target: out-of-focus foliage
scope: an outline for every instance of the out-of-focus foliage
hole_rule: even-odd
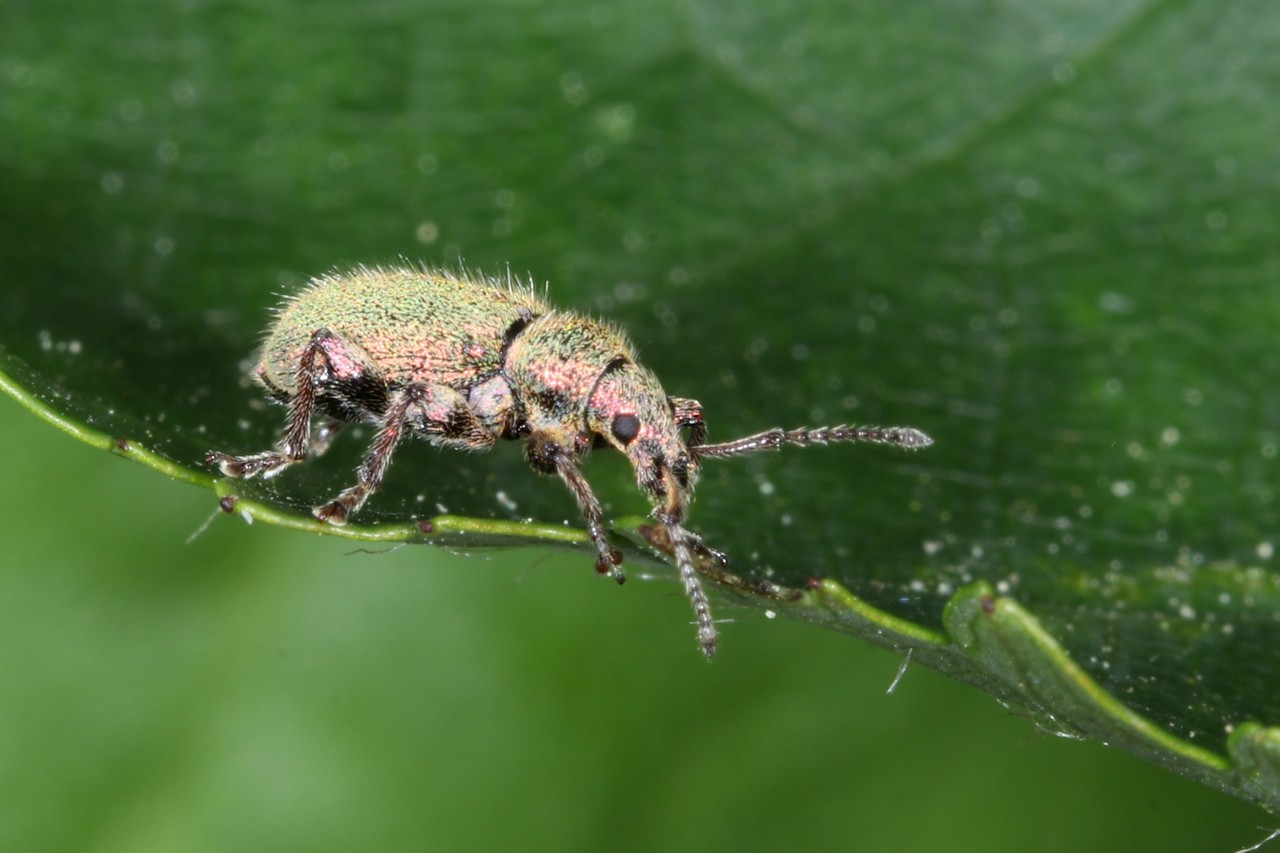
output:
[[[550,280],[552,301],[623,321],[671,393],[701,398],[716,439],[777,424],[853,421],[919,425],[939,442],[919,455],[845,446],[707,465],[693,512],[694,527],[732,556],[734,572],[798,589],[824,578],[797,603],[755,602],[876,639],[1029,709],[1046,728],[1101,735],[1162,764],[1276,808],[1274,728],[1280,715],[1274,483],[1280,412],[1275,346],[1275,193],[1280,187],[1277,14],[1264,4],[960,6],[806,7],[775,14],[694,3],[647,8],[516,2],[492,7],[162,4],[61,9],[12,1],[0,7],[0,206],[0,365],[18,396],[91,440],[203,485],[202,451],[264,449],[281,421],[242,381],[243,365],[277,295],[330,268],[410,258]],[[59,727],[45,700],[87,721],[85,697],[109,694],[69,639],[65,660],[36,630],[139,631],[138,647],[170,659],[118,657],[105,671],[153,669],[158,687],[84,744],[104,767],[130,760],[142,778],[234,741],[248,762],[265,753],[230,733],[224,742],[164,708],[195,709],[202,672],[238,680],[253,644],[210,647],[210,636],[237,626],[257,584],[281,584],[276,604],[307,621],[311,578],[248,560],[257,538],[223,533],[224,562],[196,573],[120,542],[127,570],[110,596],[131,614],[39,610],[11,596],[21,671],[65,681],[67,693],[37,688],[10,711],[37,721],[19,740],[39,746]],[[490,541],[495,524],[532,542],[581,539],[547,527],[576,515],[558,483],[534,478],[512,445],[480,458],[406,447],[366,518],[382,536],[416,536],[416,518],[459,515],[454,545]],[[285,685],[243,683],[249,704],[280,702],[292,814],[317,801],[296,785],[343,775],[410,791],[423,770],[355,773],[346,759],[309,752],[286,684],[305,682],[305,669],[283,668]],[[386,645],[405,636],[339,600],[320,609],[353,667],[384,667],[381,694],[448,683],[432,653],[377,657],[342,632],[375,632]],[[306,520],[306,506],[346,484],[360,442],[347,440],[328,457],[260,489],[232,487],[261,518]],[[126,492],[77,516],[56,500],[30,508],[50,528],[137,525],[135,536],[170,540],[188,525]],[[540,599],[519,633],[484,629],[473,642],[507,650],[504,679],[554,667],[570,685],[591,679],[530,637],[552,630]],[[601,453],[587,471],[616,519],[645,509],[623,465]],[[179,744],[200,729],[204,744],[129,749],[160,718]],[[215,809],[195,793],[185,810],[156,806],[178,833]],[[132,819],[105,808],[86,828],[113,814],[124,839],[156,816],[138,799]],[[194,628],[154,598],[157,583],[197,611]],[[382,706],[359,700],[345,719],[377,728]],[[53,770],[49,798],[75,797],[72,772]],[[456,678],[495,680],[465,648]],[[30,559],[8,561],[13,584],[34,584]],[[411,625],[412,587],[385,589]],[[330,720],[323,729],[360,760],[346,727]],[[211,582],[227,597],[221,617],[200,595]],[[668,631],[696,656],[679,614]],[[824,708],[821,727],[858,728]],[[336,781],[314,795],[350,803]],[[190,772],[196,786],[238,775]],[[26,459],[32,478],[58,469]],[[471,593],[455,571],[451,596]],[[928,760],[946,765],[950,740]],[[342,587],[359,599],[363,576]]]

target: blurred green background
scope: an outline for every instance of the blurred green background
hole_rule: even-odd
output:
[[[716,413],[715,433],[837,418],[919,424],[941,440],[926,456],[803,454],[708,470],[695,511],[696,527],[755,567],[837,576],[863,596],[929,623],[964,577],[1023,581],[1016,594],[1085,649],[1114,629],[1124,640],[1092,662],[1186,735],[1220,748],[1224,725],[1275,708],[1266,622],[1244,646],[1213,636],[1191,664],[1145,620],[1116,621],[1090,585],[1113,560],[1136,572],[1186,559],[1248,562],[1276,528],[1270,488],[1280,400],[1273,351],[1280,16],[1267,3],[793,3],[761,8],[703,2],[627,3],[46,3],[0,0],[0,351],[36,369],[36,391],[61,410],[190,464],[206,446],[257,450],[278,424],[236,380],[275,294],[330,268],[406,256],[550,279],[554,300],[623,320],[673,393],[697,395]],[[183,542],[215,509],[213,496],[73,442],[0,398],[5,546],[0,583],[0,846],[6,849],[679,848],[852,847],[871,850],[1235,849],[1259,839],[1274,816],[1101,747],[1047,737],[982,694],[915,666],[886,698],[899,658],[826,631],[723,605],[725,652],[709,667],[694,652],[686,603],[671,578],[600,583],[582,555],[373,549],[218,517],[193,543]],[[370,516],[404,514],[420,491],[465,512],[492,513],[495,486],[549,522],[573,515],[562,489],[530,478],[513,447],[485,458],[406,457]],[[355,444],[280,484],[285,504],[343,485]],[[589,473],[615,511],[637,511],[625,470],[601,457]],[[904,574],[919,569],[929,591],[905,596]]]

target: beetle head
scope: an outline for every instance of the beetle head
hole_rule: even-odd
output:
[[[654,375],[646,369],[627,361],[619,361],[610,366],[599,380],[588,401],[586,417],[588,427],[595,436],[626,455],[634,470],[637,484],[654,501],[656,517],[664,523],[678,525],[682,523],[696,473],[697,462],[689,451],[676,422],[671,401]]]

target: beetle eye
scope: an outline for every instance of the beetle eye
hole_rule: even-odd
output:
[[[614,417],[611,428],[614,437],[623,444],[628,444],[636,438],[640,429],[640,420],[633,414],[622,414]]]

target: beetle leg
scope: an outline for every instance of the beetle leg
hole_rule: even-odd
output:
[[[312,513],[320,520],[337,525],[345,524],[349,516],[358,511],[381,484],[395,448],[407,430],[423,434],[429,441],[471,449],[482,449],[492,446],[497,438],[484,428],[467,406],[464,398],[455,390],[444,385],[430,386],[414,382],[393,392],[388,406],[379,422],[379,428],[358,469],[358,482],[327,503],[314,508]]]
[[[236,457],[216,450],[205,454],[205,464],[210,467],[217,466],[224,476],[239,478],[273,477],[290,465],[306,459],[309,452],[322,453],[336,431],[322,427],[313,442],[311,434],[311,420],[319,387],[333,378],[335,356],[342,356],[347,348],[344,340],[323,327],[314,333],[301,355],[295,379],[296,389],[290,398],[285,433],[278,450]]]
[[[667,529],[673,548],[683,588],[693,608],[697,626],[697,635],[700,647],[706,657],[710,660],[716,654],[717,634],[709,603],[701,583],[701,578],[693,560],[692,553],[699,547],[705,548],[697,537],[677,525],[667,524]]]
[[[346,489],[331,501],[313,509],[313,515],[320,520],[336,525],[344,525],[349,516],[359,510],[380,484],[391,459],[395,447],[403,435],[407,415],[411,408],[426,402],[426,387],[420,384],[411,384],[393,393],[390,404],[385,411],[374,439],[364,456],[358,472],[358,483]]]
[[[711,457],[726,457],[767,450],[775,450],[786,444],[801,446],[818,445],[836,442],[865,442],[891,444],[908,449],[919,449],[932,445],[932,439],[915,428],[866,426],[860,427],[842,426],[810,428],[804,427],[791,430],[773,429],[727,442],[690,447],[691,452],[700,458]]]
[[[691,428],[687,445],[691,451],[700,446],[705,442],[706,434],[706,428],[701,404],[696,400],[687,398],[671,397],[670,401],[672,405],[677,426]]]
[[[554,460],[556,472],[573,494],[587,527],[591,539],[597,550],[596,572],[612,576],[620,585],[626,579],[618,566],[622,561],[622,554],[608,543],[601,505],[571,455],[566,452],[557,453]]]

